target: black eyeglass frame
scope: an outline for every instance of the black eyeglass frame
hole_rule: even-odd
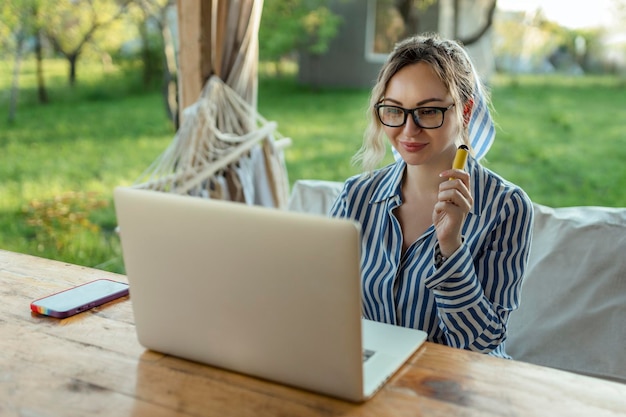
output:
[[[455,106],[455,103],[453,103],[447,107],[424,106],[418,107],[411,109],[406,109],[402,107],[398,106],[381,103],[377,103],[374,107],[375,107],[377,116],[379,120],[383,125],[394,128],[401,127],[405,125],[407,121],[408,115],[410,113],[415,124],[423,129],[435,129],[440,128],[443,124],[445,120],[445,112]],[[426,127],[421,125],[419,121],[419,116],[417,116],[415,112],[424,109],[431,109],[441,111],[442,117],[441,122],[438,126],[430,127]],[[391,125],[384,123],[381,117],[380,110],[378,110],[382,107],[389,107],[401,110],[404,114],[403,122],[398,125]]]

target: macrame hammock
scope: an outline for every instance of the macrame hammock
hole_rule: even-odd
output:
[[[291,144],[291,139],[282,137],[276,130],[278,124],[266,120],[248,103],[217,76],[212,76],[205,85],[198,100],[184,110],[183,123],[169,146],[137,180],[134,187],[179,194],[215,199],[227,200],[278,208],[286,208],[289,196],[289,184],[283,149]]]

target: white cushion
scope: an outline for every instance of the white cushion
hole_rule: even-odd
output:
[[[327,215],[334,202],[343,187],[343,182],[338,182],[319,180],[299,180],[294,183],[288,203],[288,209],[292,211],[304,212],[314,214]]]
[[[535,204],[534,234],[528,269],[523,283],[520,309],[510,315],[508,332],[507,351],[513,358],[533,363],[626,382],[626,209],[594,207],[551,208]]]
[[[535,204],[534,234],[528,268],[523,284],[520,308],[510,315],[506,350],[514,359],[604,378],[626,382],[626,208],[585,207],[553,208]],[[344,183],[316,180],[299,180],[294,185],[289,203],[290,210],[326,215]]]

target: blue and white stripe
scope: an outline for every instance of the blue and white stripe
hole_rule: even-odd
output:
[[[496,132],[493,121],[491,117],[489,109],[484,96],[482,93],[478,93],[475,98],[474,104],[468,127],[469,129],[469,136],[471,147],[473,148],[475,157],[479,160],[486,155],[494,141]]]
[[[437,269],[433,264],[437,239],[433,225],[402,254],[402,235],[399,223],[392,211],[401,205],[401,184],[405,163],[401,160],[374,172],[372,176],[356,176],[347,180],[342,191],[330,211],[330,216],[352,218],[362,225],[362,251],[361,255],[363,314],[368,319],[421,329],[428,332],[428,340],[452,346],[507,357],[504,345],[509,314],[518,307],[521,282],[527,263],[531,239],[533,214],[531,201],[523,191],[477,163],[476,159],[469,157],[467,169],[470,174],[474,204],[463,225],[464,244]]]

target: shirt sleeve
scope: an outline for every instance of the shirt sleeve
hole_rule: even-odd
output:
[[[441,326],[449,346],[487,353],[492,352],[505,340],[509,314],[518,307],[522,280],[527,263],[532,235],[533,210],[532,204],[526,195],[516,190],[503,206],[489,238],[485,240],[483,249],[479,257],[473,258],[466,242],[438,268],[433,267],[431,275],[426,278],[425,285],[433,292]]]

